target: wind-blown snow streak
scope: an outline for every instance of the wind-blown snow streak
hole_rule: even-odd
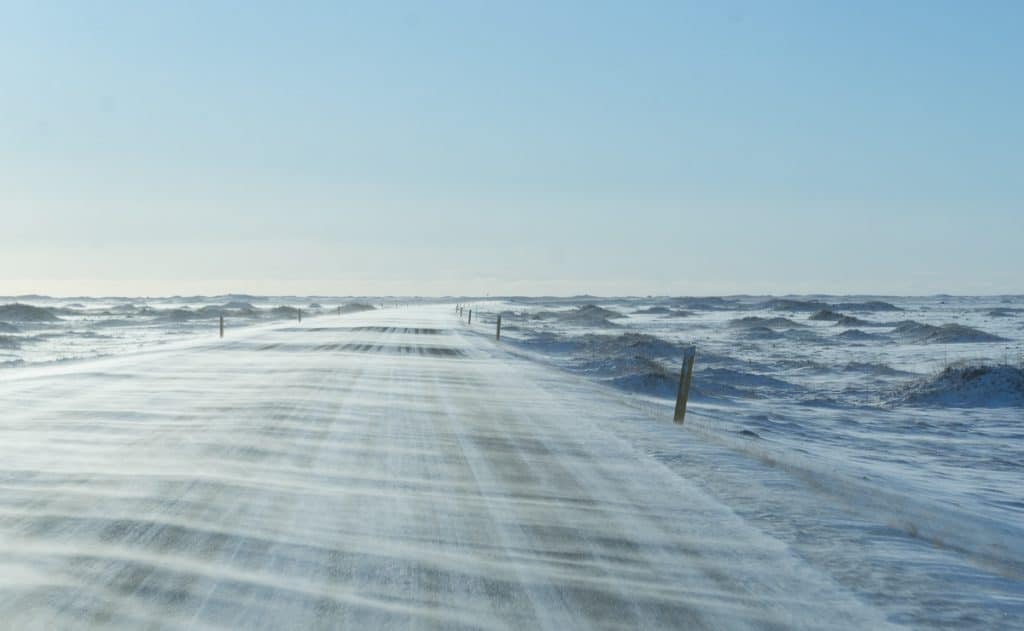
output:
[[[63,627],[340,628],[442,627],[447,628],[882,628],[885,618],[661,463],[601,427],[637,416],[635,408],[589,398],[587,386],[554,370],[510,357],[490,340],[465,333],[446,307],[321,317],[308,325],[257,329],[207,343],[61,367],[60,373],[21,371],[0,382],[5,415],[0,426],[0,619],[5,627],[50,629]]]

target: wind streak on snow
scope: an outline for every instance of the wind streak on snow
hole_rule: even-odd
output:
[[[457,320],[444,308],[323,318],[312,328],[292,327],[259,331],[239,339],[96,363],[0,384],[6,412],[0,435],[0,616],[11,627],[379,628],[396,626],[459,628],[711,627],[715,628],[880,627],[881,616],[796,559],[701,491],[590,421],[629,411],[591,402],[569,379],[504,354],[488,341],[461,334]]]

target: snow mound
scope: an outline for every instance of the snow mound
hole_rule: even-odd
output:
[[[913,374],[906,371],[900,370],[883,363],[863,362],[852,361],[847,363],[842,369],[845,372],[864,373],[877,376],[886,376],[890,377],[899,376],[907,376]]]
[[[870,341],[880,339],[880,337],[876,334],[868,333],[856,328],[852,328],[844,331],[835,337],[848,341]]]
[[[596,305],[588,304],[569,311],[543,311],[534,315],[534,319],[555,319],[561,322],[581,326],[589,326],[610,327],[615,325],[610,319],[626,317],[619,313]]]
[[[677,392],[678,384],[678,375],[656,362],[649,360],[638,359],[636,363],[636,369],[625,374],[605,380],[611,385],[621,390],[644,395],[662,398],[674,398]]]
[[[842,327],[855,327],[878,326],[878,324],[852,316],[844,315],[836,321],[835,326]]]
[[[250,313],[256,312],[257,308],[252,303],[245,301],[239,301],[230,301],[222,305],[222,308],[226,310],[236,311]]]
[[[680,317],[688,317],[693,315],[692,312],[681,309],[674,309],[663,306],[656,306],[634,311],[634,314],[641,315],[660,315],[665,318]]]
[[[774,299],[765,302],[761,304],[761,308],[780,311],[805,311],[814,312],[829,309],[830,305],[820,301],[814,300]]]
[[[797,328],[803,326],[793,321],[783,317],[766,318],[755,316],[749,316],[729,321],[729,326],[736,328],[745,328],[766,327],[772,329]]]
[[[368,311],[372,311],[376,309],[376,307],[366,303],[353,302],[355,303],[348,303],[339,307],[342,314],[363,312]]]
[[[821,309],[808,317],[809,320],[818,321],[838,321],[845,317],[843,314],[834,311],[830,309]]]
[[[802,390],[798,386],[776,378],[751,372],[729,368],[705,367],[700,361],[699,353],[694,368],[692,387],[693,392],[692,397],[697,399],[706,398],[739,398],[743,399],[776,398],[785,395],[792,395]]]
[[[18,303],[9,303],[11,304],[0,305],[0,319],[9,321],[22,322],[47,322],[58,321],[59,319],[51,310],[26,304]]]
[[[950,407],[1013,407],[1024,406],[1024,368],[1002,365],[962,364],[950,366],[937,374],[910,382],[895,390],[889,398],[889,402],[915,405]]]
[[[679,378],[678,367],[683,351],[678,345],[650,335],[629,333],[622,335],[587,335],[577,339],[578,346],[572,353],[574,357],[574,368],[618,389],[638,394],[664,398],[675,398]],[[691,397],[695,399],[719,399],[728,398],[755,399],[800,391],[799,387],[776,378],[742,370],[707,365],[715,359],[709,355],[705,357],[698,352],[693,381]]]
[[[711,311],[730,310],[737,309],[739,305],[737,301],[720,297],[674,297],[669,300],[669,303],[677,307],[693,310]]]
[[[828,338],[823,338],[816,332],[812,330],[804,328],[795,328],[793,329],[786,329],[782,331],[782,337],[790,341],[803,344],[808,343],[823,343],[827,344],[831,342]]]
[[[619,335],[588,334],[578,339],[583,353],[589,356],[609,358],[633,357],[652,358],[676,358],[677,355],[681,357],[681,351],[678,346],[666,340],[651,335],[639,333],[626,333]]]
[[[1014,317],[1024,314],[1024,309],[1016,308],[999,307],[988,311],[987,315],[991,317]]]
[[[902,311],[903,309],[885,301],[872,300],[874,301],[837,303],[832,307],[837,310],[854,311]]]
[[[673,366],[681,360],[682,350],[677,344],[648,334],[628,333],[619,335],[597,334],[587,334],[579,337],[569,338],[544,332],[528,341],[530,345],[543,347],[546,351],[569,355],[570,368],[621,390],[656,397],[674,397],[679,375]]]
[[[755,340],[772,340],[782,338],[782,334],[769,327],[760,325],[742,329],[740,333],[744,338]]]
[[[971,343],[1004,341],[1004,338],[973,328],[954,323],[938,326],[921,323],[913,320],[909,320],[898,323],[892,332],[913,343]]]
[[[150,314],[154,311],[146,304],[138,305],[131,303],[125,303],[112,306],[112,307],[105,311],[105,313],[125,314],[134,314],[138,313],[143,314]]]

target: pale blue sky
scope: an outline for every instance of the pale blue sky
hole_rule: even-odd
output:
[[[1024,2],[764,2],[255,3],[251,2],[19,2],[0,5],[0,293],[153,294],[241,291],[256,293],[736,293],[741,292],[1024,293]]]

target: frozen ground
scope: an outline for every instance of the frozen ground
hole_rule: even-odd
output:
[[[229,299],[135,303],[137,321],[108,324],[109,346],[92,345],[78,333],[103,330],[121,304],[18,299],[50,312],[0,310],[9,368],[0,372],[4,419],[0,429],[0,608],[6,625],[29,627],[148,625],[215,627],[406,626],[539,627],[877,628],[884,624],[958,628],[1024,628],[1024,553],[1021,416],[1016,367],[1024,323],[1020,299],[885,299],[894,309],[862,299],[720,299],[510,300],[477,303],[472,328],[457,320],[450,306],[415,306],[336,316],[337,302],[282,299],[257,305],[247,318],[230,317],[227,339],[215,339],[215,311]],[[698,342],[694,398],[685,430],[667,422],[681,343]],[[299,324],[269,310],[282,303],[323,314]],[[183,308],[202,314],[175,319],[139,310]],[[493,342],[493,313],[504,312],[503,342]],[[104,359],[52,361],[108,353]]]

